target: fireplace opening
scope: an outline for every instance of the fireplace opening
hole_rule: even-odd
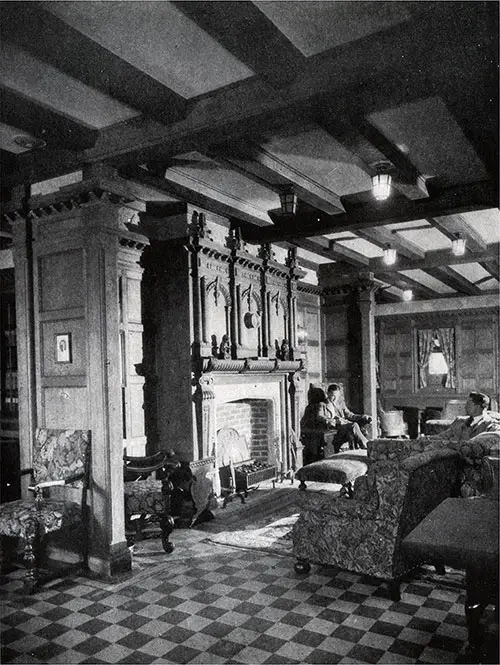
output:
[[[220,404],[217,408],[216,417],[218,430],[230,428],[236,430],[246,443],[248,447],[248,457],[262,463],[274,463],[276,459],[275,439],[273,424],[273,403],[271,399],[247,398]],[[244,455],[238,455],[239,460],[243,459]]]

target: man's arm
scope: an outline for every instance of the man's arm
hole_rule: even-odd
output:
[[[462,437],[463,431],[466,426],[468,419],[467,417],[457,417],[451,424],[447,429],[437,434],[424,436],[428,440],[443,440],[447,441],[454,440],[459,441]]]
[[[363,414],[357,414],[351,411],[344,404],[343,416],[347,421],[360,423],[361,424],[366,424],[371,422],[371,417],[367,415]]]

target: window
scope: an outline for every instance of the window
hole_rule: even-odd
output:
[[[455,388],[455,328],[440,328],[438,329],[423,329],[417,331],[418,351],[418,388],[432,387]]]
[[[446,386],[446,380],[449,369],[440,344],[439,339],[436,334],[433,339],[433,347],[429,358],[428,371],[428,381],[429,385],[439,385]]]

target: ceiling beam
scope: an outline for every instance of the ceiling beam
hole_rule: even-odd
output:
[[[399,235],[395,232],[382,227],[367,229],[358,229],[355,234],[361,238],[365,239],[382,248],[389,244],[397,250],[401,254],[409,258],[424,258],[426,252],[410,241]]]
[[[188,105],[185,99],[159,82],[106,49],[43,8],[36,2],[3,2],[2,7],[2,19],[0,25],[0,33],[3,39],[14,43],[36,57],[70,76],[139,111],[146,116],[167,124],[180,120],[186,114]]]
[[[238,141],[236,146],[227,145],[209,149],[209,154],[215,159],[224,161],[230,166],[250,178],[256,178],[262,182],[268,182],[273,190],[279,192],[283,185],[292,185],[299,199],[304,202],[329,214],[345,210],[339,196],[329,189],[317,183],[305,174],[282,160],[263,148],[253,143]]]
[[[425,270],[429,268],[438,268],[444,265],[457,265],[467,263],[479,262],[497,257],[500,250],[500,243],[492,243],[484,252],[472,253],[468,252],[463,256],[454,256],[449,250],[438,250],[426,252],[424,259],[418,260],[411,260],[400,257],[394,265],[390,266],[385,265],[381,256],[370,260],[369,266],[371,271],[376,272],[397,272],[403,270],[409,270],[418,269]]]
[[[7,88],[0,88],[0,121],[20,129],[20,135],[24,131],[39,139],[43,139],[50,148],[62,148],[66,150],[82,151],[91,148],[95,145],[99,132],[69,119],[65,116],[47,108]]]
[[[421,199],[429,196],[424,179],[408,158],[377,129],[362,116],[356,116],[356,112],[346,106],[347,99],[340,102],[336,99],[327,101],[318,111],[317,118],[319,125],[352,153],[355,162],[358,166],[372,175],[376,172],[374,164],[380,161],[388,161],[394,166],[393,181],[393,187],[398,190],[409,199]]]
[[[383,239],[397,250],[398,254],[410,259],[425,259],[425,251],[420,249],[411,242],[386,229],[383,228],[379,229],[371,229],[359,231],[356,235],[369,239],[380,246]],[[479,295],[482,291],[468,280],[446,266],[439,267],[430,267],[425,269],[426,273],[457,291],[466,295]]]
[[[447,266],[440,266],[442,267],[428,268],[425,271],[426,273],[460,293],[464,295],[479,295],[483,293],[483,291],[473,283],[458,273]]]
[[[385,282],[402,290],[412,289],[417,299],[433,299],[443,297],[434,290],[424,285],[408,276],[389,272],[386,273],[382,272],[375,275],[380,279]],[[450,294],[445,294],[449,297]]]
[[[454,238],[456,233],[461,233],[467,240],[466,245],[469,250],[476,252],[483,251],[487,248],[487,244],[479,233],[458,214],[456,215],[448,215],[444,217],[439,217],[427,218],[427,221],[451,240]]]
[[[453,54],[458,51],[466,56],[474,43],[475,32],[471,29],[483,9],[483,3],[463,3],[458,18],[451,24],[450,13],[457,14],[448,3],[436,3],[432,11],[423,12],[412,21],[408,21],[308,58],[294,81],[286,88],[286,92],[275,90],[256,76],[215,91],[189,103],[188,116],[166,127],[146,117],[115,126],[101,132],[95,147],[83,155],[70,158],[63,152],[58,157],[58,172],[47,175],[53,165],[46,160],[22,160],[20,172],[11,175],[11,184],[24,181],[26,170],[33,166],[44,173],[35,173],[35,178],[52,177],[81,167],[82,163],[108,161],[115,166],[147,161],[161,154],[169,156],[203,142],[208,145],[226,140],[228,135],[245,135],[247,124],[263,125],[278,113],[286,111],[291,115],[297,107],[315,107],[324,97],[326,89],[330,97],[355,99],[365,115],[434,94],[439,94],[443,52],[451,54],[446,61],[446,70],[457,67]],[[489,36],[490,41],[497,40],[494,34]]]
[[[306,59],[302,54],[268,18],[251,2],[244,0],[222,2],[174,1],[175,6],[237,58],[255,72],[262,80],[276,88],[287,86],[296,78],[297,74],[306,63]]]
[[[254,227],[264,223],[259,218],[218,200],[208,195],[189,188],[180,183],[160,177],[144,168],[138,166],[120,169],[118,174],[122,177],[137,183],[143,184],[167,193],[184,201],[188,201],[192,204],[213,212],[229,219],[235,219],[241,220]]]
[[[285,219],[269,210],[269,215],[274,224],[259,232],[263,234],[266,242],[285,240],[294,237],[305,237],[381,226],[386,224],[423,219],[427,217],[495,207],[498,203],[498,193],[496,187],[488,181],[481,181],[437,190],[432,198],[417,201],[397,200],[390,200],[380,203],[374,202],[367,206],[355,208],[344,214],[330,215],[317,211],[306,214],[298,214],[294,217]]]
[[[479,262],[482,267],[494,278],[500,281],[500,267],[499,260],[491,259],[492,260],[481,261]]]

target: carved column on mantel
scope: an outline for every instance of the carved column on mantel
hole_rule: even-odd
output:
[[[261,281],[261,288],[263,308],[263,320],[262,324],[263,336],[263,356],[271,358],[278,357],[282,359],[290,359],[289,321],[290,317],[288,290],[288,282],[290,271],[289,267],[283,265],[274,260],[271,246],[267,243],[260,245],[259,254],[262,260]]]
[[[296,247],[289,248],[286,263],[289,270],[287,281],[287,296],[289,316],[288,321],[288,332],[290,352],[290,359],[294,359],[298,357],[297,323],[297,283],[299,279],[305,276],[305,271],[298,266],[297,259],[297,251]]]
[[[296,471],[303,466],[303,446],[300,440],[300,420],[305,408],[305,388],[302,373],[297,371],[291,375],[291,401],[292,405],[291,424],[291,429],[289,432],[289,447],[292,451],[290,462],[290,467]],[[292,458],[295,453],[295,459]]]
[[[198,443],[199,447],[198,454],[198,459],[215,456],[216,439],[215,404],[214,379],[212,374],[208,372],[202,374],[198,380],[198,388],[195,394],[196,405],[198,413],[197,421],[198,433]]]

